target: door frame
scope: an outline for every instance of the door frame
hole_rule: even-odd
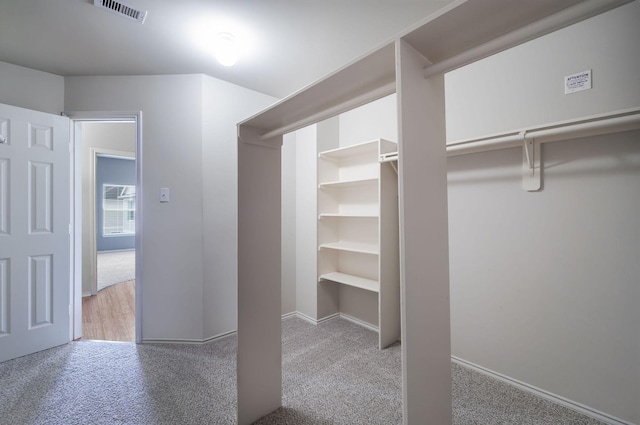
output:
[[[71,284],[72,316],[70,332],[73,340],[82,337],[82,181],[81,176],[82,164],[81,123],[87,121],[133,121],[136,125],[136,146],[135,150],[136,168],[136,204],[135,271],[135,343],[142,343],[142,319],[143,271],[141,266],[143,255],[143,225],[142,220],[138,218],[143,216],[143,183],[142,168],[143,160],[142,137],[142,111],[66,111],[62,114],[70,118],[70,127],[72,156],[71,183],[72,187],[71,196],[71,217],[73,232],[73,237],[71,243]]]

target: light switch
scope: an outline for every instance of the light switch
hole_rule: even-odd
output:
[[[161,203],[165,203],[169,202],[170,198],[170,195],[169,188],[161,188],[160,191],[160,201]]]

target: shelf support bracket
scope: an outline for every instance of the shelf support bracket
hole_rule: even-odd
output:
[[[389,163],[397,175],[398,173],[398,168],[397,164],[398,160],[398,152],[389,152],[391,153],[387,153],[381,154],[379,156],[379,162],[382,163]]]
[[[523,182],[522,180],[523,189],[527,191],[537,191],[541,189],[541,173],[542,169],[541,164],[541,148],[540,143],[535,141],[533,138],[527,139],[526,130],[522,130],[519,134],[523,144],[523,159],[522,170]]]

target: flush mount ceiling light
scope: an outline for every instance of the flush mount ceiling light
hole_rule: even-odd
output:
[[[209,57],[215,58],[221,65],[229,67],[241,60],[254,57],[257,49],[255,36],[250,29],[245,24],[227,17],[217,16],[219,17],[203,17],[189,24],[189,36],[193,45],[204,53]]]
[[[231,33],[225,32],[220,32],[216,38],[214,48],[216,58],[218,62],[224,66],[232,66],[238,61],[238,50],[235,37]]]

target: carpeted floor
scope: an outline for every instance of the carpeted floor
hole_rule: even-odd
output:
[[[102,251],[97,253],[97,289],[100,290],[111,285],[135,279],[135,250],[126,250],[122,251]]]
[[[236,338],[230,337],[202,346],[117,343],[81,341],[0,364],[0,424],[24,425],[65,424],[235,424],[236,395],[235,374]],[[381,351],[376,348],[377,334],[339,318],[316,326],[297,318],[283,320],[283,408],[260,420],[256,424],[381,424],[401,424],[400,345]],[[599,422],[458,365],[452,363],[454,424],[572,424],[591,425]]]

